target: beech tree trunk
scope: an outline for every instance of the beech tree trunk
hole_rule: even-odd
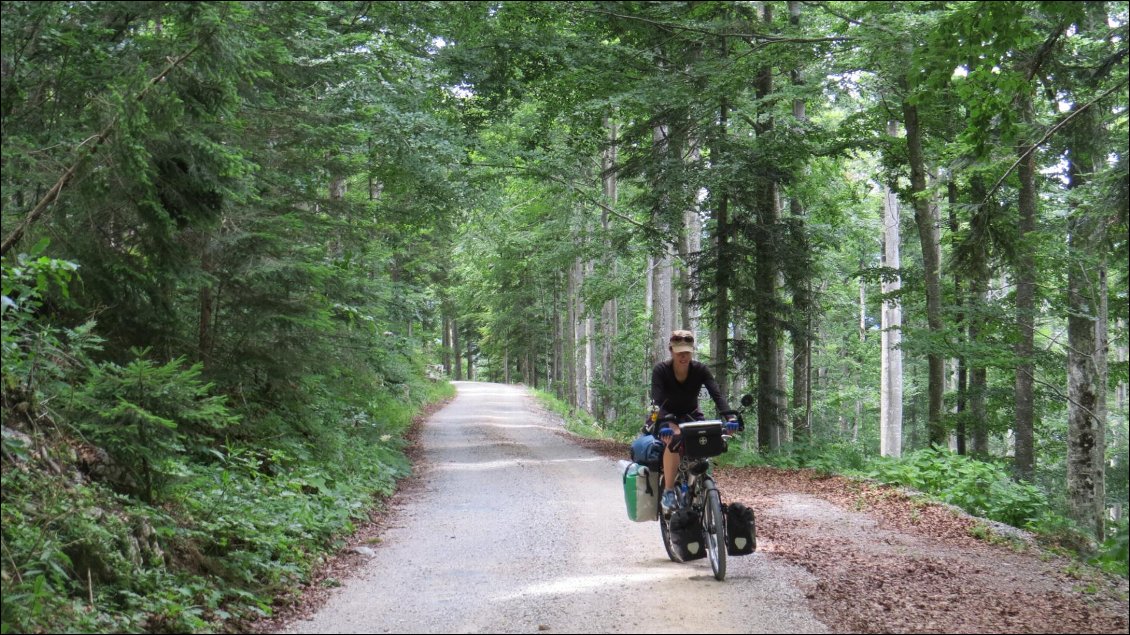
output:
[[[927,320],[930,332],[936,336],[942,335],[941,267],[939,245],[939,234],[935,209],[928,197],[925,160],[922,148],[922,132],[919,124],[917,107],[905,101],[903,107],[909,162],[911,173],[911,196],[923,254]],[[928,414],[927,425],[929,444],[941,446],[946,442],[942,418],[945,382],[943,357],[940,352],[932,351],[928,355],[929,378],[928,383]]]
[[[1099,540],[1104,539],[1105,507],[1106,355],[1106,264],[1103,257],[1105,238],[1105,219],[1087,207],[1073,205],[1068,223],[1068,245],[1071,264],[1068,275],[1068,407],[1067,482],[1069,508],[1072,518]],[[1073,141],[1069,153],[1069,189],[1075,189],[1085,185],[1089,175],[1097,171],[1099,161],[1096,140],[1099,131],[1093,109],[1078,116],[1073,125]]]
[[[677,228],[671,226],[665,213],[667,201],[663,201],[652,211],[653,225],[660,230],[664,238],[662,245],[654,256],[654,265],[651,270],[652,280],[652,364],[668,358],[669,354],[668,347],[670,333],[675,330],[674,289],[673,279],[675,274],[674,262],[675,252],[670,238],[679,235]],[[660,158],[672,151],[668,126],[656,126],[653,130],[653,149]]]
[[[881,383],[880,406],[880,448],[882,456],[900,457],[902,448],[902,411],[903,381],[901,340],[902,315],[900,302],[884,299],[882,303],[881,328]],[[883,266],[897,271],[901,269],[901,234],[900,227],[901,211],[898,199],[892,188],[887,186],[884,192],[883,217]],[[884,295],[895,293],[901,289],[901,275],[883,279],[881,290]],[[897,122],[889,121],[887,131],[889,136],[897,136]]]

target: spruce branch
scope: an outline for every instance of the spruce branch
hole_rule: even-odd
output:
[[[78,145],[76,149],[80,155],[38,202],[19,225],[0,243],[0,257],[4,256],[12,247],[18,243],[31,225],[37,221],[68,185],[85,162],[96,153],[103,143],[108,139],[121,117],[120,112],[97,134],[88,138]],[[170,58],[167,66],[147,83],[145,87],[134,96],[134,102],[140,102],[156,84],[160,82],[174,69],[186,59],[202,47],[207,38],[203,38],[195,47],[177,58]],[[85,146],[89,146],[89,150],[82,151]]]

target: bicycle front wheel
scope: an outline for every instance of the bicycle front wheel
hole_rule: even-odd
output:
[[[704,484],[706,488],[706,499],[703,511],[703,526],[706,537],[706,546],[708,556],[714,576],[719,581],[724,580],[726,571],[725,522],[721,509],[720,496],[712,480]]]
[[[661,538],[667,554],[672,561],[677,562],[682,562],[675,549],[672,542],[672,537],[670,529],[670,517],[665,517],[661,511],[658,518],[661,532]]]

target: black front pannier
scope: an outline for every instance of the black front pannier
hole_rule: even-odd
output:
[[[741,503],[732,503],[727,505],[723,515],[726,520],[726,546],[728,555],[735,556],[749,555],[756,550],[756,538],[755,519],[753,510]]]
[[[680,561],[684,562],[702,558],[706,556],[706,543],[699,513],[690,508],[682,508],[672,513],[669,523],[670,536],[673,550]]]

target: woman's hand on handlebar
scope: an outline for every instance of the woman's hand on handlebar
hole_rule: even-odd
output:
[[[671,421],[665,421],[662,428],[659,430],[658,435],[662,441],[667,442],[675,435],[680,434],[678,425]]]

